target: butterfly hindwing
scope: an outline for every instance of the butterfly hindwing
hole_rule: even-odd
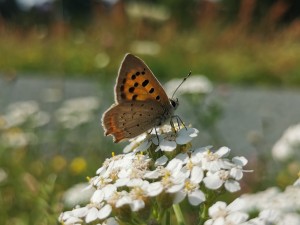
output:
[[[169,104],[169,100],[164,90],[159,82],[155,77],[151,71],[143,61],[135,56],[131,54],[127,54],[124,59],[121,65],[118,76],[117,81],[115,88],[116,102],[120,103],[124,101],[140,101],[153,100],[157,101],[161,104]]]
[[[135,137],[148,130],[152,128],[156,125],[159,120],[158,115],[162,115],[164,110],[162,106],[156,101],[152,100],[153,101],[141,102],[137,102],[125,101],[116,105],[114,105],[103,114],[102,123],[105,130],[105,135],[114,135],[114,142],[118,142],[124,139],[129,139]]]

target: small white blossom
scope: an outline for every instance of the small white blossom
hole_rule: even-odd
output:
[[[19,148],[24,147],[37,141],[37,137],[36,136],[34,133],[24,132],[23,130],[16,128],[11,128],[2,133],[0,137],[0,143],[4,146],[12,148]]]
[[[88,183],[80,183],[70,188],[64,193],[63,200],[66,206],[71,207],[72,207],[75,205],[80,204],[87,203],[95,191],[95,190],[91,188],[86,188],[88,187]]]
[[[2,116],[3,119],[5,124],[4,128],[7,129],[14,127],[25,125],[27,125],[32,128],[35,128],[43,126],[49,122],[50,120],[50,116],[49,114],[45,112],[40,110],[39,105],[36,101],[25,101],[21,102],[16,102],[11,104],[7,107],[6,114]]]
[[[203,224],[208,225],[234,225],[238,225],[244,222],[248,219],[249,215],[239,210],[242,208],[240,207],[246,203],[240,199],[237,199],[228,205],[224,202],[217,202],[209,208],[209,216],[212,217]]]
[[[59,217],[59,221],[62,223],[69,225],[78,224],[82,224],[83,220],[87,223],[91,223],[96,221],[100,219],[101,220],[103,220],[107,218],[110,214],[112,210],[111,206],[107,204],[103,204],[93,205],[91,204],[84,207],[79,208],[81,207],[76,208],[71,211],[69,211],[62,213]]]
[[[215,152],[210,151],[209,148],[209,147],[205,148],[202,148],[198,149],[193,152],[193,157],[199,158],[200,161],[201,159],[202,164],[202,168],[211,172],[216,172],[224,168],[228,168],[228,166],[224,159],[223,158],[227,156],[230,152],[230,149],[226,147],[222,147],[218,150]]]
[[[208,172],[207,171],[207,175],[203,180],[204,183],[207,188],[214,190],[219,189],[224,183],[225,189],[231,192],[235,192],[240,190],[240,184],[235,180],[230,177],[230,172],[225,170],[221,170],[214,173]]]
[[[186,179],[184,184],[184,188],[175,194],[175,196],[174,203],[178,203],[182,201],[186,196],[187,194],[190,204],[195,206],[200,204],[201,203],[206,200],[204,193],[200,190],[199,189],[199,184],[197,183],[192,182],[192,180],[188,179]]]
[[[138,19],[145,19],[153,21],[162,22],[168,20],[170,16],[170,11],[165,7],[161,5],[149,4],[148,2],[148,4],[144,2],[132,2],[128,4],[127,3],[125,9],[128,15],[133,18]],[[145,48],[149,51],[143,50],[139,50],[139,48],[135,49],[135,48],[131,49],[134,50],[133,52],[141,54],[152,54],[157,53],[157,50],[151,45],[146,45],[147,42],[141,42],[145,44],[141,44],[140,48]]]
[[[268,189],[264,191],[258,192],[254,194],[245,194],[241,196],[241,200],[242,199],[248,203],[244,206],[245,208],[242,210],[247,212],[258,211],[262,211],[267,209],[271,209],[278,210],[284,212],[294,212],[298,210],[300,210],[300,188],[293,186],[289,186],[282,192],[277,188],[273,187]]]
[[[299,149],[300,151],[300,123],[296,125],[290,126],[283,134],[279,140],[277,141],[273,147],[272,152],[273,157],[278,160],[282,161],[286,161],[293,158],[299,158],[300,156]]]
[[[153,143],[157,144],[160,148],[162,151],[166,151],[166,152],[175,150],[178,144],[179,145],[183,145],[188,143],[191,142],[194,137],[197,137],[197,135],[199,131],[194,128],[184,127],[178,130],[179,131],[173,132],[170,128],[169,132],[162,131],[166,133],[163,133],[158,136],[158,141],[156,137],[153,137]],[[171,126],[164,126],[163,130],[167,127],[171,128]]]
[[[126,146],[123,151],[125,153],[131,152],[131,151],[136,153],[141,152],[143,152],[149,148],[152,143],[151,141],[147,139],[147,135],[148,134],[144,133],[133,139],[131,139],[129,145]]]
[[[64,128],[69,129],[73,129],[83,124],[85,124],[94,118],[94,112],[99,106],[99,100],[94,97],[81,97],[83,98],[78,98],[67,100],[64,103],[61,108],[58,109],[55,113],[55,117],[56,119]]]
[[[180,87],[177,91],[177,94],[206,94],[210,93],[213,89],[212,83],[208,79],[208,78],[202,75],[193,75],[188,78]],[[182,81],[182,79],[173,79],[168,82],[165,85],[166,90],[169,95],[171,95],[174,91],[180,84]]]

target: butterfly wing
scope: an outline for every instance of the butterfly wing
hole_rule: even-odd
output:
[[[131,54],[127,54],[121,64],[115,88],[116,102],[119,103],[126,101],[139,101],[154,100],[158,102],[163,105],[170,104],[169,99],[162,86],[145,63],[137,57]]]
[[[139,101],[134,102],[130,101],[125,101],[118,104],[114,105],[105,112],[102,119],[102,124],[105,131],[105,135],[112,135],[114,138],[114,142],[118,142],[124,139],[128,139],[133,138],[143,133],[152,128],[156,125],[161,122],[161,116],[164,112],[164,108],[154,100],[150,100],[145,102]]]

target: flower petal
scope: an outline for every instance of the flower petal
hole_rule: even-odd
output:
[[[204,178],[203,181],[206,187],[210,189],[215,190],[221,187],[223,183],[223,182],[220,178],[217,173],[216,173],[212,175]]]
[[[188,194],[188,198],[190,203],[191,204],[195,206],[198,205],[204,201],[205,201],[206,198],[205,197],[204,193],[200,190],[196,190]]]
[[[107,204],[105,206],[101,208],[98,212],[98,218],[102,220],[103,219],[107,218],[110,214],[112,212],[112,208],[111,205]]]
[[[202,168],[198,167],[199,166],[194,166],[192,169],[190,177],[191,182],[199,184],[202,180],[204,175]]]
[[[240,190],[241,189],[240,185],[237,181],[233,180],[228,180],[225,182],[225,186],[226,190],[228,190],[230,192],[235,192]]]
[[[171,141],[164,139],[162,140],[161,141],[159,145],[162,151],[173,151],[176,147],[177,145],[175,141]]]
[[[86,223],[88,223],[92,222],[96,220],[98,216],[97,213],[98,215],[98,211],[95,207],[91,207],[93,208],[89,209],[88,213],[85,219]]]

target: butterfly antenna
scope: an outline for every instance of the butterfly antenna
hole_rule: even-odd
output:
[[[173,93],[171,98],[172,100],[175,94],[179,88],[187,79],[191,74],[191,70],[188,74],[177,87]]]

